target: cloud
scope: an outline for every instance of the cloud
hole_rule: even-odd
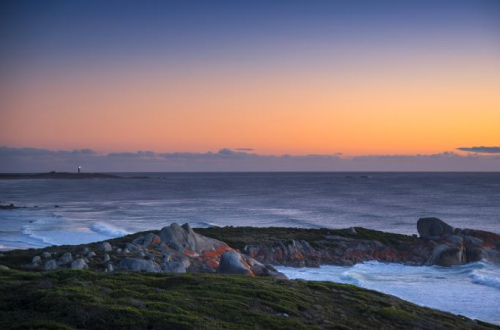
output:
[[[500,155],[474,153],[465,155],[454,152],[447,152],[432,154],[398,155],[364,155],[348,157],[338,153],[328,154],[284,155],[263,155],[251,152],[253,150],[223,148],[217,151],[211,151],[198,153],[188,152],[168,152],[160,153],[152,151],[122,152],[114,152],[106,154],[101,154],[89,149],[61,150],[56,151],[45,149],[0,147],[0,172],[24,172],[75,171],[80,165],[88,172],[173,172],[250,171],[500,171]]]
[[[500,153],[500,147],[492,146],[494,147],[479,146],[481,147],[461,147],[456,149],[459,150],[469,152],[484,153],[493,154]]]

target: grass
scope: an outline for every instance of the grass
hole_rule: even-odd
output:
[[[394,297],[348,285],[325,282],[292,281],[241,276],[227,276],[203,274],[172,275],[141,273],[101,273],[90,271],[27,272],[14,270],[0,271],[0,329],[7,329],[324,329],[486,329],[495,327],[486,323],[473,321],[462,317],[417,306]]]

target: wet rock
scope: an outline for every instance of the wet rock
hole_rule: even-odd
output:
[[[128,258],[124,258],[120,260],[117,266],[117,270],[129,271],[136,272],[134,271],[157,272],[161,272],[161,267],[155,262],[142,259]]]
[[[110,243],[106,242],[102,242],[98,244],[97,248],[99,251],[108,252],[112,251],[112,247]]]
[[[249,265],[244,261],[240,254],[234,251],[226,251],[222,256],[220,260],[218,271],[223,274],[237,274],[250,275],[251,273]]]
[[[87,264],[84,259],[80,258],[79,259],[75,259],[75,260],[71,262],[70,268],[73,270],[85,270],[89,268]]]

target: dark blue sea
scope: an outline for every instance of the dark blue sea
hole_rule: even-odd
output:
[[[0,180],[0,204],[14,204],[28,207],[23,209],[0,211],[0,249],[33,248],[64,244],[77,244],[103,240],[139,231],[158,229],[171,223],[189,223],[194,227],[221,226],[278,226],[316,228],[322,227],[341,228],[356,226],[407,234],[417,234],[416,222],[419,217],[436,216],[456,227],[480,229],[500,233],[500,173],[128,173],[117,173],[122,176],[149,176],[141,179],[49,180]],[[436,267],[413,267],[394,264],[366,263],[349,267],[326,266],[316,269],[279,268],[291,278],[344,282],[392,294],[419,304],[500,324],[500,265],[478,263],[448,268]]]

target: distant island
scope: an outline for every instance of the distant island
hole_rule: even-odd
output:
[[[102,173],[79,173],[61,172],[57,172],[53,171],[48,173],[26,173],[8,174],[6,173],[0,174],[0,180],[8,180],[31,179],[121,179],[122,177],[114,175]]]

